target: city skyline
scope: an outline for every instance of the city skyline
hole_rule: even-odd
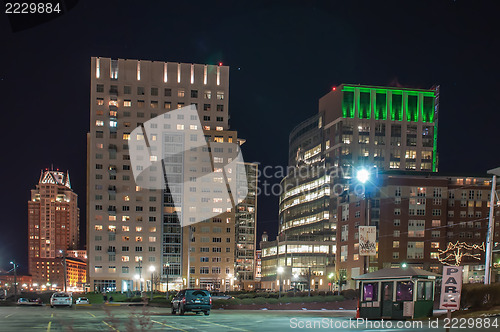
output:
[[[1,38],[13,47],[2,55],[2,60],[14,64],[1,75],[0,87],[12,98],[2,101],[2,109],[15,110],[5,115],[12,126],[8,128],[4,138],[27,132],[20,141],[7,148],[8,155],[20,156],[19,150],[28,151],[29,157],[21,154],[20,161],[2,166],[6,174],[21,173],[24,179],[8,180],[5,184],[14,189],[3,199],[4,223],[10,222],[14,225],[1,234],[0,266],[7,266],[10,259],[15,258],[23,265],[26,228],[26,202],[31,185],[36,179],[38,169],[53,163],[57,168],[70,170],[75,190],[80,196],[80,209],[84,211],[85,183],[85,133],[88,129],[88,73],[90,55],[102,54],[115,58],[136,58],[148,60],[192,62],[214,64],[223,63],[231,68],[232,126],[248,140],[247,160],[260,162],[264,165],[286,165],[287,135],[297,124],[316,113],[319,97],[341,83],[360,83],[389,86],[397,77],[403,85],[424,88],[440,83],[442,97],[439,138],[440,171],[484,175],[486,170],[497,166],[495,155],[488,156],[489,146],[466,138],[480,136],[487,141],[494,141],[494,121],[485,121],[496,104],[493,92],[496,83],[486,71],[494,62],[489,39],[479,32],[497,27],[486,20],[467,33],[461,25],[470,9],[466,4],[437,5],[431,13],[417,6],[413,15],[405,16],[410,22],[421,15],[438,25],[425,28],[416,36],[415,44],[420,44],[428,54],[420,50],[413,55],[406,53],[396,56],[389,50],[378,53],[371,51],[374,41],[368,41],[362,32],[371,22],[366,22],[352,32],[346,32],[354,23],[345,22],[331,7],[296,5],[283,10],[277,7],[255,7],[247,14],[232,12],[228,9],[221,10],[222,22],[211,29],[214,34],[225,32],[224,24],[234,23],[236,16],[241,22],[227,37],[238,47],[232,47],[207,34],[196,35],[197,23],[185,35],[174,37],[173,43],[180,43],[183,36],[191,41],[185,50],[147,46],[154,38],[132,37],[142,48],[134,51],[122,38],[103,40],[95,47],[84,47],[85,42],[69,41],[69,48],[81,51],[66,53],[67,59],[58,58],[58,43],[70,35],[71,30],[55,32],[72,18],[85,19],[93,9],[80,4],[66,17],[26,31],[6,34]],[[294,31],[304,29],[307,37],[307,24],[330,33],[338,46],[351,45],[351,51],[344,51],[330,59],[328,55],[336,52],[335,46],[325,45],[324,37],[312,35],[311,41],[300,40],[307,45],[322,45],[324,54],[292,53],[295,40],[281,29],[280,25],[293,24],[285,17],[302,10],[333,21],[329,25],[310,18],[300,22]],[[278,218],[278,197],[260,199],[258,234],[266,230],[272,236],[276,233]],[[243,54],[236,49],[256,42],[256,38],[244,33],[244,24],[251,22],[254,14],[262,18],[264,23],[257,27],[263,48],[269,52]],[[410,27],[398,16],[387,22],[378,22],[383,26],[398,23],[399,30],[394,32],[398,39],[405,40]],[[31,51],[41,47],[35,37],[41,31],[56,38],[34,59]],[[26,101],[18,76],[29,77],[34,87],[33,97]],[[456,43],[459,35],[485,51],[473,58],[473,52]],[[360,10],[360,21],[372,16],[368,5]],[[457,146],[471,154],[465,159],[452,148]],[[273,50],[277,44],[293,55],[284,58],[282,51]],[[403,50],[410,50],[414,44],[409,38],[403,45]],[[263,132],[272,133],[273,141],[267,144],[268,137],[261,137]],[[292,82],[299,82],[300,95],[291,91],[297,88]],[[350,41],[349,35],[359,36],[358,42]],[[266,37],[262,32],[270,29],[273,33]],[[61,150],[66,151],[67,157],[59,156]],[[444,22],[440,23],[437,17],[441,13]],[[257,148],[264,144],[269,148],[265,150]],[[47,137],[50,144],[45,143],[41,136]],[[94,35],[85,31],[86,39]],[[472,16],[473,22],[479,22],[479,18]],[[19,56],[18,50],[28,50]],[[59,130],[44,130],[52,126]],[[360,57],[357,53],[372,55]],[[462,74],[455,74],[459,67]],[[346,4],[346,10],[354,9]],[[472,84],[482,82],[481,87]],[[86,216],[82,213],[82,225]],[[41,104],[45,113],[38,109]],[[280,129],[274,126],[279,121]]]

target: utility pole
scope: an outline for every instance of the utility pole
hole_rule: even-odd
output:
[[[496,179],[498,174],[500,174],[500,168],[496,168],[488,171],[487,174],[493,174],[491,189],[490,200],[489,221],[488,226],[486,243],[485,264],[485,271],[484,284],[491,284],[491,268],[492,252],[494,233],[494,210],[496,191]]]

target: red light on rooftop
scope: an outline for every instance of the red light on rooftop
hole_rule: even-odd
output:
[[[224,64],[221,62],[219,62],[219,66],[222,66]]]
[[[332,91],[336,91],[336,87],[332,87]]]

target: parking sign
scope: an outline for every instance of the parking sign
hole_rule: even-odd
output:
[[[460,300],[462,285],[463,268],[459,266],[443,266],[443,273],[441,290],[440,305],[440,309],[454,310],[458,310],[460,307]]]

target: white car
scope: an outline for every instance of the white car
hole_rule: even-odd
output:
[[[79,304],[90,304],[89,300],[87,298],[83,297],[79,297],[76,301],[77,306]]]
[[[72,307],[72,301],[73,303],[72,295],[68,293],[60,292],[56,292],[51,296],[50,303],[51,309],[55,306],[65,306]]]

